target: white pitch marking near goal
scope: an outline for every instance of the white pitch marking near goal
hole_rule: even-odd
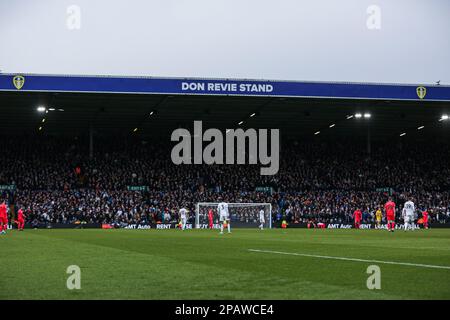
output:
[[[307,254],[297,253],[284,252],[265,250],[252,249],[248,249],[248,251],[253,252],[266,253],[299,256],[326,259],[349,261],[375,263],[383,264],[400,265],[417,267],[426,268],[445,269],[450,270],[450,266],[431,265],[425,264],[420,264],[401,262],[386,261],[376,260],[370,260],[354,258],[339,257],[331,256],[327,256]]]

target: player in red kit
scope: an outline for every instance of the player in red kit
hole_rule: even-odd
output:
[[[0,232],[1,234],[5,234],[8,227],[7,211],[7,207],[5,202],[4,202],[0,204]]]
[[[17,219],[16,221],[17,227],[19,231],[23,231],[24,227],[25,220],[24,216],[23,211],[22,209],[19,209]]]
[[[393,198],[389,198],[387,203],[385,204],[384,208],[385,208],[387,224],[387,228],[389,232],[394,232],[395,226],[395,206],[396,206],[392,199]]]
[[[362,213],[360,209],[359,208],[355,210],[353,214],[354,221],[354,225],[356,229],[359,229],[360,227],[361,222],[362,218]]]
[[[209,228],[212,229],[213,229],[213,211],[211,208],[208,212],[208,216]]]
[[[429,215],[426,209],[422,212],[423,226],[426,229],[428,229],[428,217]]]

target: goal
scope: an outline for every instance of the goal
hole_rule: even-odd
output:
[[[232,227],[257,227],[260,225],[259,214],[261,209],[264,210],[265,220],[264,228],[272,228],[272,205],[269,203],[228,203],[228,209]],[[196,217],[195,224],[196,228],[207,228],[209,223],[208,218],[208,213],[211,208],[213,214],[213,224],[216,225],[219,223],[219,216],[217,210],[219,202],[201,202],[196,204]]]

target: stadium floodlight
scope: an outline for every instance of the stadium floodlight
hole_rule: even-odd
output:
[[[361,113],[356,113],[355,116],[354,114],[355,118],[359,118],[357,119],[362,118],[363,115]]]
[[[133,129],[133,132],[137,132],[138,130],[137,126],[136,128]]]
[[[241,125],[245,122],[243,121],[241,121],[237,124],[240,125]]]
[[[228,203],[229,219],[230,219],[231,227],[236,226],[250,228],[248,227],[253,227],[257,228],[260,224],[260,211],[264,210],[264,228],[272,228],[272,205],[269,203]],[[200,229],[204,229],[208,228],[208,213],[211,209],[213,213],[213,223],[217,226],[219,218],[217,210],[219,202],[200,202],[196,204],[195,228]]]
[[[38,106],[36,110],[39,112],[45,112],[46,111],[46,107],[42,106]]]
[[[400,136],[401,137],[405,136],[407,134],[405,133],[401,133]]]
[[[348,115],[346,119],[348,120],[353,118],[355,116],[353,115]]]
[[[38,129],[40,132],[42,130],[42,126],[41,125]]]
[[[43,124],[46,120],[44,117],[42,120],[42,122]]]
[[[50,108],[47,110],[51,111],[55,111],[55,108]]]
[[[335,124],[332,124],[328,127],[331,128],[335,127]]]
[[[444,121],[449,119],[449,115],[445,114],[443,115],[442,115],[439,121]]]
[[[365,113],[364,116],[364,118],[369,119],[367,118],[371,118],[371,114],[369,113]]]
[[[231,130],[232,129],[227,129],[226,132],[227,135]]]
[[[318,131],[313,134],[316,135],[320,134],[320,131]]]
[[[249,116],[252,117],[253,117],[257,114],[255,113],[253,113]]]
[[[154,111],[151,111],[149,115],[152,116],[154,113]]]
[[[58,109],[59,110],[57,111],[64,112],[64,109],[60,109],[62,108]]]
[[[420,126],[416,129],[418,130],[422,130],[424,128],[423,124],[422,126]]]

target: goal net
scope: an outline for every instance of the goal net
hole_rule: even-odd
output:
[[[272,228],[272,207],[270,203],[228,203],[229,218],[231,223],[232,228],[235,227],[258,227],[260,224],[260,211],[263,210],[265,219],[264,228]],[[219,223],[219,216],[217,208],[219,203],[217,202],[202,202],[196,204],[196,218],[195,222],[196,228],[208,228],[209,222],[208,212],[212,209],[213,217],[213,224],[216,225]]]

